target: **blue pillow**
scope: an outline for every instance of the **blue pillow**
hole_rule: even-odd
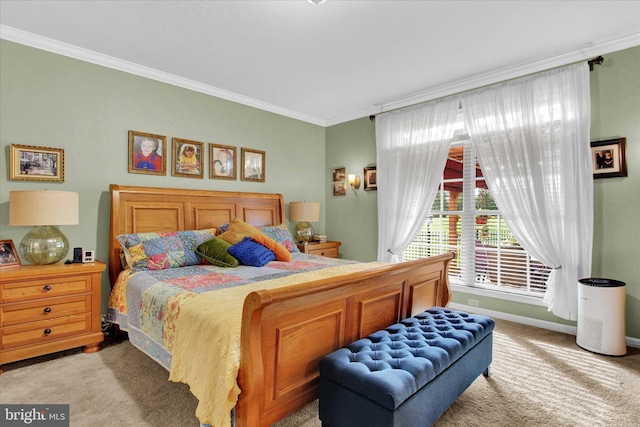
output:
[[[227,249],[229,253],[241,263],[250,266],[261,267],[267,264],[267,263],[276,259],[274,252],[261,244],[254,241],[249,237],[245,237],[239,242],[231,246]]]

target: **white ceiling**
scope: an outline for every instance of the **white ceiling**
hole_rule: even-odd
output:
[[[612,1],[361,1],[331,0],[316,6],[304,0],[258,1],[20,1],[0,0],[0,37],[21,43],[181,86],[323,126],[335,124],[565,64],[640,45],[640,0]]]

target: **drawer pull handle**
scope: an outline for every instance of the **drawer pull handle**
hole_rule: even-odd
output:
[[[43,288],[44,291],[47,292],[51,290],[51,286],[49,285],[45,285]]]
[[[323,256],[326,254],[323,252],[321,252],[321,255]]]
[[[44,335],[48,335],[51,334],[51,329],[47,328],[43,331],[44,333]]]
[[[45,309],[44,307],[44,313],[48,314],[49,313],[51,312],[51,308],[50,307],[46,307]]]

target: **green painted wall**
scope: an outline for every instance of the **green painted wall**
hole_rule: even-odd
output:
[[[340,251],[343,258],[365,261],[377,260],[377,191],[364,191],[363,173],[364,167],[376,165],[375,124],[367,118],[363,118],[327,128],[326,147],[326,224],[328,239],[338,240],[342,242]],[[343,196],[333,196],[332,170],[340,167],[345,167],[346,173],[359,175],[361,181],[360,188],[354,193],[347,183],[347,194]]]
[[[96,258],[106,261],[108,253],[109,211],[109,184],[282,193],[286,201],[315,200],[322,202],[321,222],[314,225],[318,231],[324,231],[325,165],[325,128],[199,93],[3,40],[0,45],[0,239],[12,239],[17,246],[29,227],[8,227],[8,207],[9,191],[44,189],[80,192],[80,225],[61,227],[73,248],[96,249]],[[236,146],[240,156],[240,146],[266,151],[266,183],[254,183],[208,179],[208,165],[203,179],[172,177],[168,163],[168,176],[128,174],[128,130],[167,135],[169,146],[172,137]],[[65,154],[66,178],[63,183],[9,181],[9,156],[11,144],[33,145],[62,148]],[[106,273],[103,280],[103,307],[109,290],[109,283]]]
[[[636,224],[640,216],[640,97],[640,46],[605,55],[604,65],[596,66],[591,76],[592,121],[591,134],[593,141],[625,136],[627,141],[628,178],[595,179],[594,199],[595,223],[592,276],[618,279],[627,283],[627,299],[626,304],[627,336],[640,338],[640,227]],[[377,243],[376,192],[361,192],[356,199],[352,192],[345,197],[333,197],[327,192],[327,227],[336,239],[343,239],[344,257],[368,261],[375,260]],[[367,119],[360,119],[327,128],[327,152],[328,184],[331,178],[330,168],[341,165],[358,170],[370,163],[375,164],[375,126]],[[546,308],[458,292],[454,292],[452,301],[465,305],[469,297],[478,300],[482,308],[556,323],[574,325],[549,313]]]

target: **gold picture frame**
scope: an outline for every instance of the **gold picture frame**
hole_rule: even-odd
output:
[[[0,240],[0,269],[10,267],[20,266],[21,264],[19,257],[12,240]]]
[[[591,142],[592,171],[594,179],[600,178],[623,177],[627,177],[626,152],[626,138],[617,138],[595,142]]]
[[[10,180],[38,181],[63,182],[65,177],[64,160],[64,149],[38,146],[11,144],[10,151]]]
[[[203,159],[205,143],[201,142],[178,138],[172,138],[172,151],[173,155],[172,168],[172,176],[203,179],[204,175],[204,163]]]
[[[237,152],[237,148],[232,146],[209,143],[209,177],[212,179],[235,180],[237,179],[237,170],[236,166]]]
[[[128,172],[131,173],[155,175],[166,175],[166,136],[129,130],[128,135],[129,151],[128,162]]]
[[[241,181],[265,182],[266,168],[266,155],[265,151],[251,149],[245,148],[241,148],[242,173],[241,176]]]

